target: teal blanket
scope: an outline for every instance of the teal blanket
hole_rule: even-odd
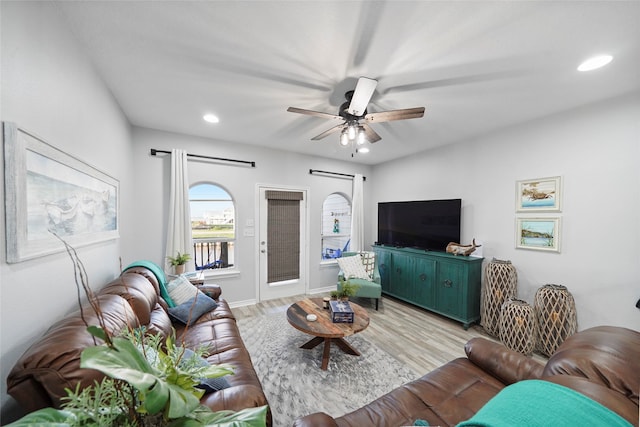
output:
[[[169,307],[175,307],[175,304],[171,298],[166,288],[166,277],[161,267],[151,261],[141,260],[132,263],[123,270],[125,271],[134,267],[143,267],[148,269],[155,275],[159,285],[161,295]]]
[[[569,388],[550,382],[539,380],[527,380],[513,384],[505,388],[487,403],[470,419],[461,423],[456,427],[541,427],[584,426],[631,427],[629,423],[617,414],[599,403]]]

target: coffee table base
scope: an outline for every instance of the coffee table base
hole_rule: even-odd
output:
[[[345,340],[342,338],[331,338],[315,337],[310,340],[304,344],[299,347],[305,349],[312,349],[324,342],[324,347],[323,352],[321,370],[327,370],[330,355],[330,351],[331,343],[334,343],[344,352],[351,355],[360,356],[360,353],[354,348]]]

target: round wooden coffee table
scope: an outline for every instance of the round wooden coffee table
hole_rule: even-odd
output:
[[[326,370],[328,366],[331,342],[335,343],[341,350],[348,354],[358,356],[361,354],[342,338],[360,332],[368,327],[369,323],[369,317],[367,311],[360,306],[352,302],[350,304],[354,312],[354,323],[332,323],[330,315],[330,310],[323,308],[323,298],[308,298],[295,303],[290,306],[287,311],[287,318],[289,323],[295,328],[315,337],[299,347],[305,349],[311,349],[324,342],[324,346],[321,369]],[[318,317],[316,321],[307,321],[307,314],[314,314]]]

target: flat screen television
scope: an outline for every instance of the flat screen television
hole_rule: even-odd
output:
[[[378,202],[378,231],[377,244],[399,247],[412,247],[426,250],[445,251],[448,242],[460,242],[461,216],[461,199],[408,201],[396,202]]]

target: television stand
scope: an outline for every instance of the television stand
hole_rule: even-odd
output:
[[[480,319],[480,299],[482,266],[483,258],[455,255],[442,252],[410,248],[396,248],[374,245],[373,249],[377,256],[383,293],[461,322],[465,330],[473,323]]]

